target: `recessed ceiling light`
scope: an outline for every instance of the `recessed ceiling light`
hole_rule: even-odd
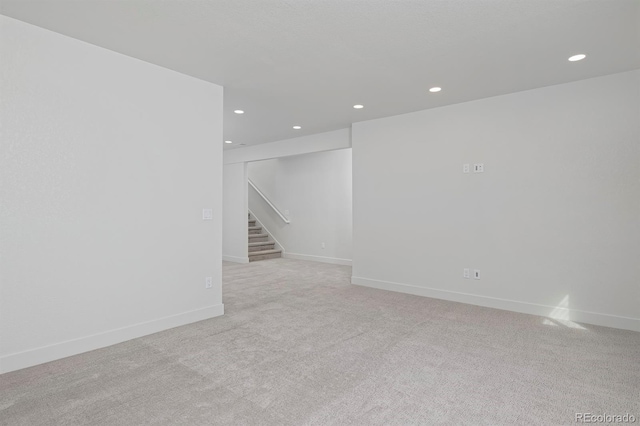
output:
[[[244,114],[244,111],[242,110],[234,110],[234,113],[239,114]]]
[[[356,109],[361,109],[365,107],[363,105],[357,104],[358,105],[354,105],[353,108]]]
[[[442,90],[441,87],[433,87],[428,90],[433,93],[440,92]]]
[[[292,127],[294,128],[292,129],[299,130],[301,129],[301,126],[297,125]]]
[[[230,144],[233,142],[229,140],[227,140],[223,142],[225,142],[225,144]]]
[[[587,56],[584,54],[576,54],[578,55],[574,55],[568,58],[568,60],[572,62],[579,61],[585,58]]]

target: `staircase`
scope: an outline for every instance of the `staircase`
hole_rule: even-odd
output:
[[[275,249],[275,244],[273,241],[269,241],[269,234],[263,231],[262,226],[256,226],[256,220],[251,218],[249,214],[248,227],[248,254],[250,262],[261,260],[276,258],[280,258],[282,250]]]

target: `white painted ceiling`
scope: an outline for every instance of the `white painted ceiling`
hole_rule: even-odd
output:
[[[206,0],[1,0],[0,13],[69,36],[224,86],[225,90],[224,138],[235,142],[227,148],[263,143],[347,127],[355,122],[640,68],[640,0]],[[589,56],[581,62],[567,62],[568,56],[582,52]],[[435,95],[428,92],[433,85],[444,89]],[[353,104],[364,104],[364,110],[353,110]],[[245,115],[233,114],[234,109],[245,109]],[[301,125],[303,130],[293,130],[292,125]]]

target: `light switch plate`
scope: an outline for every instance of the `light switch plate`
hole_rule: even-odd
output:
[[[202,212],[202,219],[205,220],[212,220],[213,218],[213,210],[211,209],[203,209]]]
[[[477,163],[475,164],[474,165],[474,173],[483,173],[484,171],[484,167],[483,163]]]

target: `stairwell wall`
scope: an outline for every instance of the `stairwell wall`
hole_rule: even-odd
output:
[[[640,71],[633,71],[354,124],[352,129],[354,213],[353,283],[362,285],[559,318],[640,331],[640,91]],[[464,164],[484,163],[484,173],[462,173]],[[480,280],[463,278],[463,267],[481,270]]]
[[[0,372],[10,371],[94,349],[224,313],[221,296],[222,87],[178,73],[0,15],[1,48],[0,73],[1,110],[0,211]],[[202,221],[202,208],[213,208],[213,220]],[[205,289],[206,276],[213,277],[213,288]]]
[[[249,207],[285,250],[285,257],[339,264],[350,265],[352,252],[352,196],[351,173],[351,149],[342,149],[254,162],[248,163],[248,176],[256,185],[290,220],[291,224],[285,224],[251,187],[249,190]]]

